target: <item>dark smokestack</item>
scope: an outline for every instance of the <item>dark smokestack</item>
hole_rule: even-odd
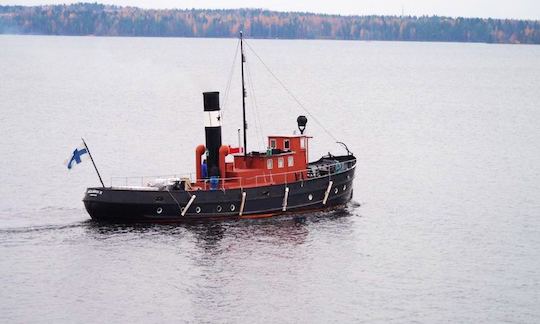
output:
[[[208,172],[209,176],[219,176],[219,150],[222,144],[221,133],[221,118],[219,102],[219,92],[203,92],[204,104],[204,111],[206,147],[208,152],[207,163]]]

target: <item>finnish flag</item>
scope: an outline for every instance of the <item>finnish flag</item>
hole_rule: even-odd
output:
[[[69,170],[70,170],[76,165],[82,162],[82,158],[86,155],[88,154],[88,150],[84,144],[85,143],[81,143],[72,153],[70,158],[64,162]]]

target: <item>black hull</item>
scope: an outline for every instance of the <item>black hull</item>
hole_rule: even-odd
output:
[[[263,186],[250,188],[206,191],[192,191],[140,190],[116,188],[88,188],[83,200],[87,211],[94,220],[124,223],[137,222],[180,222],[271,217],[291,213],[332,209],[346,204],[353,197],[353,183],[355,167],[345,171],[327,176],[286,184]],[[182,217],[181,213],[190,200],[192,195],[197,196]],[[285,204],[285,189],[289,188],[288,197]],[[241,211],[243,191],[245,195],[244,207]],[[327,195],[330,182],[332,183]]]

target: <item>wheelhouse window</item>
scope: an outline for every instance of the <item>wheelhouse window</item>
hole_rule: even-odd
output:
[[[290,148],[290,140],[286,139],[285,141],[284,139],[284,148],[285,150],[289,150]]]
[[[273,160],[271,159],[267,159],[267,169],[271,170],[272,168],[273,170]]]
[[[288,167],[290,167],[294,166],[294,158],[293,156],[289,156],[288,159]]]
[[[300,145],[301,149],[305,149],[305,139],[303,136],[300,140]]]
[[[275,149],[277,147],[276,143],[276,139],[271,139],[270,142],[270,148]]]
[[[284,166],[284,159],[285,158],[281,157],[279,158],[278,159],[278,168],[283,168]]]

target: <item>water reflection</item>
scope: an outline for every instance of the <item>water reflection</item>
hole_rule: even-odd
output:
[[[196,225],[185,225],[186,229],[194,235],[195,244],[200,248],[207,251],[215,251],[219,248],[219,244],[225,236],[228,226],[227,224],[217,223],[211,223],[205,224],[201,223]]]
[[[218,252],[222,247],[222,241],[227,239],[229,248],[235,244],[247,244],[257,242],[265,242],[277,245],[288,245],[292,246],[304,244],[308,238],[311,226],[321,222],[335,222],[354,215],[352,211],[355,207],[350,207],[327,212],[323,212],[311,214],[291,215],[267,219],[246,220],[185,224],[114,224],[89,220],[81,223],[90,237],[97,240],[103,240],[120,236],[135,238],[153,237],[159,240],[185,238],[187,235],[196,247],[207,252]]]

